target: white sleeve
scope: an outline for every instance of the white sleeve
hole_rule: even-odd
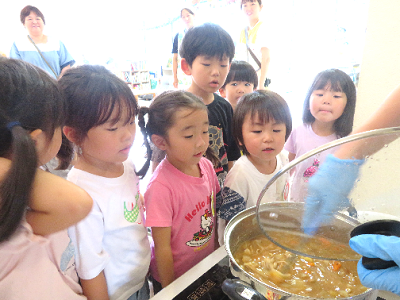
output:
[[[91,212],[85,219],[68,229],[69,236],[74,244],[76,267],[79,277],[86,280],[96,277],[106,266],[110,258],[108,253],[103,249],[102,242],[104,234],[104,227],[103,216],[96,202],[94,202]]]

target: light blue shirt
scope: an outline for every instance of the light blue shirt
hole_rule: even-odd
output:
[[[62,69],[68,65],[72,66],[75,62],[74,60],[67,50],[64,44],[60,40],[48,38],[47,43],[43,44],[35,44],[40,50],[45,58],[57,75],[57,78],[60,74]],[[25,36],[14,42],[10,51],[10,58],[19,59],[23,60],[41,68],[47,72],[53,77],[57,79],[52,70],[43,59],[38,52],[27,36]]]

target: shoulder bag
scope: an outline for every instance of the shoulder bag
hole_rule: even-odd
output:
[[[248,51],[253,59],[257,64],[259,67],[259,69],[255,71],[261,70],[261,63],[259,59],[256,56],[249,46],[248,39],[248,28],[246,25],[245,30],[245,34],[246,46]],[[263,86],[268,87],[271,82],[271,79],[267,78],[266,79]]]
[[[53,73],[55,76],[57,80],[58,78],[58,77],[55,71],[54,70],[47,61],[40,50],[29,35],[28,36],[28,37],[31,42],[35,47],[38,52],[44,61],[46,63]]]

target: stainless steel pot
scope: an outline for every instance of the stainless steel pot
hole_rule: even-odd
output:
[[[224,235],[225,247],[230,259],[231,269],[232,274],[237,277],[242,281],[248,284],[248,286],[239,282],[226,282],[223,286],[224,291],[232,299],[263,299],[255,297],[257,293],[261,294],[264,298],[269,300],[290,299],[310,299],[312,298],[292,294],[282,290],[278,289],[256,279],[240,267],[236,262],[233,255],[241,243],[255,237],[264,234],[258,225],[255,212],[256,208],[252,207],[245,210],[233,217],[226,227]],[[275,206],[288,207],[298,209],[301,213],[304,203],[284,202],[271,202],[260,205],[264,207]],[[362,294],[347,298],[337,298],[335,299],[369,300],[376,299],[378,291],[370,289]],[[339,213],[337,216],[340,220],[336,224],[342,224],[346,226],[352,225],[356,226],[360,223],[356,220]],[[251,291],[252,286],[255,291]],[[224,290],[229,289],[228,292]],[[257,297],[262,297],[259,295]]]

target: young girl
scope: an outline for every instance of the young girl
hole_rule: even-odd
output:
[[[159,165],[155,171],[145,193],[146,215],[146,225],[151,228],[154,241],[154,251],[155,257],[151,264],[151,274],[154,280],[154,287],[156,292],[166,286],[215,250],[215,209],[216,195],[220,190],[218,180],[211,162],[202,156],[206,153],[210,154],[208,129],[209,125],[207,108],[200,98],[188,92],[182,91],[171,91],[160,94],[148,108],[142,107],[139,116],[139,123],[142,129],[151,139],[158,148],[166,152],[166,158]],[[144,116],[147,112],[149,120],[145,126]]]
[[[342,71],[335,69],[330,69],[321,72],[317,75],[307,94],[304,104],[303,115],[303,124],[294,129],[287,142],[285,148],[289,153],[289,162],[309,151],[329,142],[348,135],[352,129],[355,110],[356,98],[356,91],[354,83],[348,75]],[[304,201],[307,193],[308,179],[315,173],[319,166],[325,159],[327,155],[335,152],[335,147],[318,154],[304,161],[297,165],[291,175],[292,182],[290,192],[290,201],[300,202]]]
[[[69,180],[86,190],[92,197],[94,201],[93,209],[87,218],[69,229],[69,233],[75,244],[77,268],[85,295],[90,299],[145,299],[149,297],[146,276],[149,267],[151,251],[144,222],[142,201],[139,191],[139,176],[144,175],[148,167],[136,174],[134,164],[127,157],[134,141],[136,128],[135,119],[138,109],[135,97],[125,83],[103,67],[85,65],[70,70],[60,79],[59,84],[66,97],[68,112],[64,134],[77,148],[77,158],[68,176]],[[63,159],[67,166],[70,161],[70,157]],[[72,148],[72,143],[66,143],[65,148]]]
[[[245,61],[232,61],[230,69],[224,84],[219,90],[221,96],[227,100],[231,105],[234,111],[235,109],[239,98],[245,94],[250,93],[256,89],[258,84],[258,78],[255,70],[250,64]]]
[[[0,298],[5,299],[84,299],[75,268],[72,245],[67,234],[67,228],[82,219],[89,213],[93,203],[90,197],[84,190],[61,178],[38,168],[56,155],[61,145],[61,128],[63,124],[65,103],[55,81],[44,71],[28,63],[18,60],[0,58],[0,211]]]
[[[235,164],[227,175],[222,193],[223,202],[219,211],[219,242],[223,244],[223,231],[227,222],[234,216],[241,211],[256,204],[258,198],[263,188],[272,177],[288,162],[287,153],[282,152],[284,145],[292,130],[292,122],[290,112],[287,104],[283,98],[274,92],[260,90],[246,95],[238,102],[233,119],[233,133],[236,141],[244,154]],[[264,196],[263,202],[281,201],[286,200],[284,191],[287,185],[287,176],[281,176],[267,191]]]

